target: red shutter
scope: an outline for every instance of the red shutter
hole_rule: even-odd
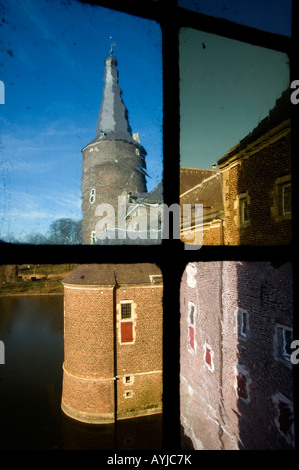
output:
[[[194,328],[190,326],[189,327],[189,340],[190,346],[191,346],[193,350],[195,350],[194,345]]]
[[[211,367],[212,364],[211,351],[208,347],[206,347],[205,358],[205,360],[208,366]]]
[[[247,380],[245,375],[241,374],[239,374],[237,378],[238,390],[238,396],[246,400],[248,398],[246,386]]]
[[[121,322],[121,341],[122,343],[131,342],[133,341],[133,322]]]

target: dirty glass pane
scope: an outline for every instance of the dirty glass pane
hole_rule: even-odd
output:
[[[0,239],[7,242],[75,244],[81,241],[82,201],[81,179],[82,175],[82,150],[95,138],[104,85],[105,60],[111,55],[116,56],[120,91],[127,113],[125,117],[128,121],[131,134],[137,137],[146,152],[146,168],[139,169],[145,172],[146,188],[149,193],[162,179],[162,63],[160,27],[156,22],[75,1],[46,0],[21,2],[13,0],[1,4],[1,21],[0,76],[5,96],[1,105],[0,178]],[[88,193],[88,203],[92,204],[98,196],[98,188],[91,186]]]
[[[193,0],[178,0],[178,6],[214,17],[226,19],[239,24],[256,28],[264,31],[287,36],[291,36],[292,10],[292,0],[205,0],[201,1]]]
[[[265,244],[289,243],[290,237],[290,213],[284,217],[280,208],[280,184],[289,184],[291,168],[290,135],[289,63],[287,54],[188,28],[181,28],[180,33],[180,128],[181,204],[203,204],[204,244]],[[240,205],[245,196],[247,203],[248,218],[245,225],[240,217]]]

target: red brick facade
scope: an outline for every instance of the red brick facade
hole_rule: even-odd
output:
[[[188,265],[183,275],[181,287],[181,420],[186,434],[191,438],[196,449],[215,450],[256,449],[291,449],[294,444],[292,365],[282,340],[282,332],[288,337],[292,332],[292,267],[288,262],[280,266],[259,262],[201,262]],[[190,339],[190,322],[193,322],[194,338]]]
[[[283,188],[291,184],[291,156],[290,121],[286,120],[255,141],[249,143],[241,150],[237,147],[218,162],[219,168],[222,175],[223,199],[225,216],[223,245],[237,245],[241,244],[258,245],[266,245],[287,244],[291,242],[292,235],[291,218],[291,211],[284,211],[282,206],[283,202]],[[246,201],[248,213],[247,220],[242,219],[242,208],[243,200]]]
[[[188,187],[188,181],[181,183],[181,204],[203,204],[203,222],[192,223],[192,229],[203,232],[203,245],[285,245],[290,243],[292,239],[291,178],[291,136],[289,102],[288,94],[284,94],[277,102],[275,107],[259,125],[224,156],[218,160],[218,173],[215,169],[208,178],[205,173],[197,173],[201,179],[194,181],[196,173],[192,173],[189,177],[186,169],[181,170],[181,179],[191,178],[192,188]],[[188,191],[182,192],[182,188],[187,187]]]
[[[161,280],[150,278],[150,275],[160,276],[158,268],[149,264],[140,274],[140,284],[135,281],[141,265],[125,265],[120,268],[116,265],[103,265],[106,269],[103,273],[95,271],[88,280],[90,266],[82,267],[69,278],[64,281],[64,326],[65,350],[62,403],[62,408],[66,414],[81,421],[96,423],[107,423],[119,419],[158,413],[162,412],[162,298],[163,286]],[[123,323],[132,325],[132,336],[120,336]],[[126,315],[122,315],[121,304],[129,305]],[[130,284],[130,271],[134,271],[133,280]],[[124,270],[120,275],[118,269]],[[110,284],[115,277],[114,285]]]

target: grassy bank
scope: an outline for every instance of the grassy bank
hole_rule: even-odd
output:
[[[6,284],[1,286],[0,296],[24,295],[58,294],[63,294],[63,286],[61,282],[57,280],[49,280],[42,280],[34,281],[28,280],[22,281],[15,283]]]
[[[6,282],[1,284],[0,296],[29,295],[58,294],[63,294],[63,285],[61,281],[78,265],[65,264],[63,265],[31,265],[33,266],[24,265],[18,266],[18,279],[13,282]]]

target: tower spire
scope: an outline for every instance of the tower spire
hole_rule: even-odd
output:
[[[116,47],[116,43],[114,41],[112,44],[111,42],[110,55],[111,57],[113,54],[113,47]],[[112,37],[110,36],[111,41],[112,39]]]
[[[111,43],[110,53],[109,57],[105,60],[104,85],[102,100],[101,106],[97,123],[96,135],[94,141],[111,140],[124,140],[128,142],[132,142],[134,141],[128,119],[128,112],[122,99],[122,92],[119,86],[118,81],[117,59],[113,54],[113,49],[116,45],[115,43]]]

